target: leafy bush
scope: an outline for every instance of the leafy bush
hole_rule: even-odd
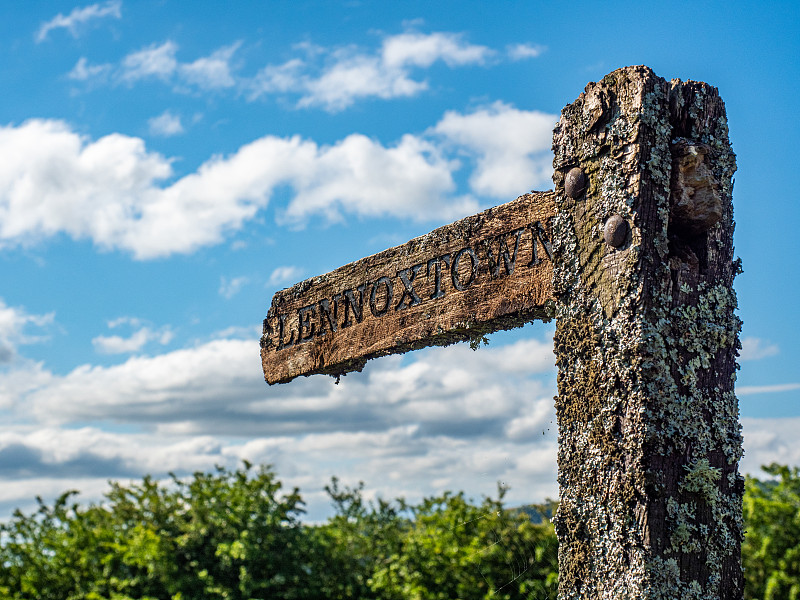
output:
[[[28,516],[17,510],[8,522],[0,525],[0,597],[15,600],[140,600],[249,599],[418,600],[555,599],[557,588],[557,542],[549,520],[556,503],[507,510],[502,504],[506,489],[500,486],[496,499],[486,498],[477,505],[460,493],[447,492],[412,505],[402,500],[365,502],[362,484],[355,488],[341,487],[335,478],[326,489],[334,505],[335,515],[321,525],[302,525],[303,501],[297,489],[285,493],[271,467],[254,468],[246,462],[242,468],[203,473],[161,484],[149,477],[129,486],[113,483],[102,504],[83,506],[74,501],[75,492],[65,492],[50,507],[39,498],[39,510]],[[747,478],[744,499],[745,539],[742,550],[747,600],[800,600],[800,470],[775,464],[764,468],[770,479]]]
[[[270,469],[264,466],[253,473],[247,464],[244,469],[206,474],[197,472],[189,482],[173,477],[172,485],[160,485],[147,476],[141,483],[128,487],[114,483],[103,504],[84,507],[70,501],[74,491],[63,494],[51,508],[39,500],[39,511],[28,517],[17,511],[10,522],[0,526],[0,593],[11,599],[67,600],[82,598],[92,600],[230,598],[320,598],[314,579],[309,577],[315,555],[298,520],[303,504],[297,489],[279,498],[281,486]]]
[[[762,470],[777,479],[763,481],[750,477],[746,478],[743,510],[746,533],[742,549],[743,564],[745,577],[745,598],[763,600],[800,600],[800,473],[797,467],[791,468],[773,463]]]

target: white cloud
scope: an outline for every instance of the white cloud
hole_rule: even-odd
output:
[[[97,336],[91,340],[96,352],[103,354],[119,354],[139,352],[145,345],[152,341],[156,341],[162,345],[168,344],[172,339],[174,334],[168,326],[157,329],[144,325],[140,319],[133,317],[121,317],[107,322],[108,328],[113,329],[127,325],[136,330],[127,337],[117,335],[107,336]]]
[[[149,357],[132,357],[120,364],[107,367],[84,365],[63,376],[53,376],[47,385],[20,396],[20,406],[44,422],[60,423],[114,420],[160,428],[180,426],[182,431],[205,435],[232,432],[246,436],[251,430],[273,435],[349,430],[381,431],[397,420],[416,424],[425,435],[473,436],[496,430],[501,432],[504,423],[525,415],[530,426],[530,409],[539,402],[552,404],[538,379],[528,379],[540,373],[551,378],[554,371],[551,343],[527,340],[474,352],[463,344],[444,350],[423,352],[419,359],[406,365],[402,357],[393,357],[369,364],[365,375],[343,379],[338,386],[327,376],[304,379],[287,386],[269,388],[263,383],[257,339],[217,339],[198,346]]]
[[[431,34],[407,33],[385,37],[380,48],[371,52],[353,46],[333,49],[303,46],[304,58],[293,58],[280,65],[267,65],[250,83],[251,98],[274,93],[299,93],[298,107],[318,106],[332,112],[343,110],[359,99],[373,97],[386,99],[413,96],[429,88],[426,81],[412,78],[411,69],[428,68],[439,60],[452,67],[474,64],[483,64],[495,54],[490,48],[465,42],[463,36],[453,33],[435,32]]]
[[[498,101],[491,105],[468,114],[461,114],[450,110],[431,131],[477,156],[476,169],[470,177],[470,184],[475,193],[497,197],[513,198],[537,185],[543,185],[548,181],[552,172],[552,160],[550,149],[553,128],[558,116],[535,111],[523,111]]]
[[[244,276],[229,278],[222,276],[220,282],[218,293],[225,298],[229,299],[236,295],[249,281],[249,278]]]
[[[216,403],[216,408],[234,399],[245,402],[263,388],[258,357],[258,345],[255,341],[215,340],[197,348],[183,349],[152,357],[135,356],[118,365],[107,367],[83,365],[64,376],[55,378],[49,386],[33,391],[26,400],[33,400],[33,412],[41,421],[62,423],[74,420],[129,420],[144,422],[157,415],[159,420],[169,413],[171,417],[164,421],[189,419],[205,406]],[[64,402],[77,401],[76,407],[66,407]],[[220,384],[232,386],[226,392]]]
[[[68,75],[71,80],[86,81],[108,75],[113,74],[113,81],[126,83],[131,85],[142,80],[155,79],[174,86],[175,91],[186,91],[190,89],[197,89],[202,91],[217,90],[234,87],[237,81],[232,72],[231,61],[241,42],[237,42],[217,49],[208,56],[186,63],[177,60],[178,46],[172,39],[159,44],[153,44],[125,56],[118,65],[90,65],[86,57],[81,57],[76,65]]]
[[[99,3],[81,8],[75,8],[66,16],[60,13],[55,17],[49,21],[42,24],[35,37],[37,42],[41,42],[45,40],[50,31],[61,28],[67,29],[74,37],[78,37],[79,27],[93,20],[109,17],[121,19],[121,8],[122,4],[121,0],[110,0],[104,3]]]
[[[740,464],[740,471],[762,478],[766,476],[760,470],[761,465],[768,465],[774,462],[793,466],[800,464],[800,447],[797,443],[797,433],[800,429],[800,417],[778,418],[742,418],[745,454]]]
[[[280,220],[300,226],[311,217],[336,220],[346,213],[368,216],[390,215],[421,220],[454,218],[477,210],[474,199],[451,196],[455,186],[451,172],[458,164],[447,159],[433,143],[409,134],[390,147],[356,133],[330,146],[319,146],[311,140],[266,136],[243,146],[230,157],[213,157],[194,172],[164,187],[158,184],[172,175],[171,160],[148,150],[141,139],[115,133],[93,141],[72,131],[66,123],[49,120],[31,120],[17,126],[0,127],[0,151],[6,158],[0,166],[0,244],[27,244],[63,232],[76,239],[91,239],[99,248],[129,250],[139,260],[192,251],[201,246],[218,243],[267,205],[274,188],[288,184],[295,192]]]
[[[545,48],[539,45],[533,45],[526,43],[518,43],[516,44],[508,45],[507,50],[508,56],[513,60],[522,60],[530,58],[535,58],[539,56],[544,52]]]
[[[465,115],[451,111],[424,136],[407,134],[391,146],[354,133],[328,147],[296,136],[285,138],[268,135],[245,145],[232,155],[211,157],[194,172],[166,185],[160,183],[172,177],[172,160],[147,149],[142,139],[114,133],[94,141],[73,131],[65,122],[33,119],[18,126],[0,126],[0,150],[6,158],[0,166],[0,245],[30,244],[63,232],[75,239],[91,239],[99,248],[128,250],[139,260],[193,251],[202,246],[218,243],[267,206],[276,187],[288,186],[293,192],[286,207],[278,213],[279,223],[302,227],[311,218],[334,222],[349,214],[366,217],[393,216],[423,221],[453,219],[476,211],[479,203],[470,196],[456,195],[453,172],[461,166],[451,153],[475,157],[476,166],[468,181],[477,194],[509,199],[530,188],[548,183],[550,172],[550,129],[556,117],[533,111],[523,111],[499,102]],[[175,132],[181,124],[167,111],[150,123],[154,131]]]
[[[174,73],[178,66],[175,56],[178,47],[173,41],[167,41],[160,45],[155,44],[126,56],[122,61],[120,78],[125,81],[132,82],[142,79],[154,77],[166,80]]]
[[[789,383],[787,384],[764,385],[760,386],[737,386],[735,391],[736,391],[737,396],[742,396],[758,394],[778,393],[790,391],[800,390],[800,383]]]
[[[208,90],[233,87],[236,82],[231,73],[230,62],[235,52],[240,46],[242,42],[237,42],[229,46],[218,49],[208,57],[201,58],[191,63],[180,65],[180,74],[186,83]]]
[[[292,59],[280,65],[269,65],[261,70],[251,83],[251,98],[254,99],[264,94],[273,93],[281,93],[302,91],[303,87],[303,72],[306,67],[305,61],[299,59]]]
[[[415,498],[447,488],[492,494],[498,479],[513,485],[512,501],[533,500],[555,495],[556,434],[553,428],[553,358],[550,340],[526,340],[473,352],[465,344],[415,353],[415,362],[399,356],[371,362],[361,374],[343,378],[339,386],[325,376],[299,380],[290,386],[268,387],[262,380],[256,335],[247,340],[223,339],[153,357],[136,357],[111,367],[82,366],[65,375],[42,374],[33,385],[16,390],[16,411],[26,425],[10,425],[0,432],[0,480],[25,483],[17,488],[27,494],[49,492],[56,476],[68,487],[113,478],[127,478],[150,472],[159,477],[170,470],[185,473],[222,464],[235,467],[241,459],[275,464],[284,482],[301,486],[316,519],[328,510],[326,497],[314,493],[334,474],[351,484],[361,478],[383,495]],[[104,431],[92,423],[118,423],[123,432]],[[19,494],[8,497],[7,503],[25,500]],[[57,426],[81,422],[81,429]]]
[[[303,85],[304,94],[297,103],[299,107],[319,106],[331,112],[343,110],[354,103],[357,99],[374,96],[384,99],[413,96],[428,88],[427,83],[411,79],[403,68],[386,68],[376,56],[355,55],[353,56],[341,56],[317,78],[307,78]]]
[[[382,63],[388,68],[409,66],[428,67],[440,59],[449,66],[459,66],[469,64],[482,64],[495,53],[487,47],[465,43],[461,35],[450,33],[437,32],[426,34],[411,32],[388,37],[384,40],[381,55]]]
[[[68,73],[67,78],[78,81],[86,81],[90,79],[97,78],[108,74],[111,70],[112,66],[108,64],[90,65],[85,57],[81,57],[78,61],[73,69]]]
[[[292,57],[282,63],[265,65],[252,79],[237,77],[230,63],[242,42],[220,47],[209,55],[190,62],[180,62],[177,58],[178,45],[171,40],[152,45],[127,55],[116,68],[106,65],[91,66],[84,56],[68,75],[71,79],[85,81],[114,71],[114,80],[132,84],[143,79],[158,79],[173,86],[176,91],[195,89],[203,91],[231,89],[246,90],[251,100],[270,94],[289,94],[297,96],[297,107],[319,107],[330,112],[342,111],[358,100],[368,98],[388,99],[414,96],[429,88],[429,82],[416,74],[440,61],[451,68],[473,65],[483,65],[495,59],[497,51],[487,47],[466,42],[463,35],[449,32],[405,33],[384,37],[377,48],[369,49],[353,46],[326,48],[309,43],[297,44],[292,48],[301,55]],[[532,46],[515,52],[532,52]]]
[[[157,200],[153,195],[154,183],[171,175],[170,163],[160,155],[147,152],[141,139],[112,134],[93,142],[75,133],[63,121],[31,120],[19,126],[0,127],[0,148],[6,159],[0,169],[0,241],[26,242],[64,232],[75,238],[91,237],[99,246],[111,248],[121,243],[122,247],[148,246],[144,240],[137,242],[130,239],[141,222],[143,212]],[[127,241],[117,239],[118,235],[129,236]]]
[[[284,168],[292,173],[292,182],[296,193],[284,214],[284,222],[300,224],[312,216],[320,216],[333,221],[341,219],[342,213],[349,212],[364,216],[391,215],[422,220],[433,218],[454,218],[477,210],[477,202],[469,198],[453,198],[450,194],[456,188],[450,171],[458,165],[446,159],[434,144],[413,135],[404,135],[399,142],[389,148],[361,134],[353,134],[332,146],[318,148],[310,142],[293,142],[291,150],[287,149],[287,157],[296,158]]]
[[[494,493],[497,480],[511,485],[510,505],[557,496],[556,463],[557,435],[552,397],[554,373],[551,339],[545,336],[471,351],[464,344],[418,352],[412,357],[390,357],[371,362],[361,374],[345,377],[337,387],[330,378],[318,376],[293,382],[291,386],[267,387],[261,378],[257,340],[219,340],[153,357],[136,357],[111,367],[82,366],[63,376],[29,370],[27,384],[15,390],[16,406],[26,425],[9,424],[0,434],[0,510],[29,502],[36,493],[52,497],[64,489],[77,487],[97,496],[108,479],[138,478],[146,472],[162,478],[169,470],[182,474],[222,465],[235,468],[242,459],[275,465],[280,478],[289,486],[299,486],[309,505],[309,519],[324,519],[330,512],[328,499],[317,491],[335,474],[350,486],[364,479],[368,496],[405,497],[412,501],[444,489],[463,490],[472,495]],[[800,450],[795,442],[800,423],[795,419],[743,419],[746,452],[741,470],[758,476],[759,464],[800,462]],[[104,431],[91,423],[118,423],[119,431]],[[9,385],[7,376],[0,375],[0,390]],[[81,422],[81,428],[56,427]]]
[[[150,331],[144,328],[139,330],[126,339],[120,336],[98,336],[92,339],[92,343],[96,351],[103,354],[112,354],[137,352],[150,340]]]
[[[18,357],[14,362],[0,370],[0,409],[12,409],[19,400],[38,389],[45,387],[53,381],[53,374],[44,368],[42,363],[35,362]]]
[[[139,327],[142,323],[141,319],[134,317],[126,316],[122,316],[111,320],[107,322],[107,326],[112,329],[119,327],[123,325],[129,325],[133,327]]]
[[[43,315],[28,314],[22,307],[8,307],[0,297],[0,365],[11,362],[17,357],[17,345],[28,344],[39,342],[46,338],[45,336],[32,334],[28,331],[31,327],[42,328],[52,323],[54,319],[54,312]]]
[[[185,132],[179,115],[176,115],[167,110],[159,116],[149,119],[148,124],[149,130],[152,135],[167,137],[178,135]]]
[[[92,339],[92,343],[96,351],[103,354],[118,354],[139,352],[148,342],[156,340],[163,345],[169,343],[172,338],[172,333],[168,331],[154,331],[146,327],[136,331],[127,338],[120,336],[98,336]]]
[[[272,271],[268,280],[268,285],[275,286],[297,281],[303,275],[303,270],[296,266],[279,266]]]
[[[773,344],[759,338],[753,337],[745,337],[741,340],[742,348],[739,358],[741,361],[754,360],[758,360],[779,354],[779,347],[775,344]]]
[[[260,324],[246,327],[240,326],[230,326],[215,332],[211,335],[209,339],[243,339],[250,340],[259,339],[262,333],[262,328]]]

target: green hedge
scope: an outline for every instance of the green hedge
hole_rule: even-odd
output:
[[[163,485],[147,477],[132,486],[114,484],[102,503],[85,506],[73,501],[75,492],[66,492],[50,506],[39,499],[39,510],[29,516],[18,511],[0,529],[0,597],[16,600],[243,599],[466,599],[556,599],[557,582],[557,542],[549,519],[555,503],[509,510],[502,505],[506,489],[499,486],[497,496],[474,504],[461,493],[445,493],[411,506],[402,500],[365,502],[362,487],[344,489],[335,478],[326,489],[335,507],[335,515],[320,526],[302,524],[303,502],[298,490],[285,491],[271,467],[254,468],[246,462],[241,469],[201,473]],[[743,552],[747,599],[800,600],[800,477],[797,469],[775,464],[765,468],[771,479],[747,478],[744,505],[746,536]]]

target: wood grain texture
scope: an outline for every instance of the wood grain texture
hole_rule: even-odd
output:
[[[548,319],[552,314],[552,270],[550,237],[555,204],[552,192],[532,192],[507,203],[463,219],[403,244],[302,282],[275,294],[262,327],[261,354],[265,379],[270,384],[287,382],[298,376],[322,373],[336,376],[361,369],[368,359],[434,345],[447,345],[458,341],[479,340],[485,333],[516,327],[536,319]]]

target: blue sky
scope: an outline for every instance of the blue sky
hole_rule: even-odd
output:
[[[319,376],[268,389],[262,380],[258,351],[259,326],[275,290],[411,238],[469,213],[551,186],[550,132],[561,110],[590,82],[621,66],[645,63],[663,77],[702,80],[718,87],[726,103],[738,170],[735,179],[736,252],[745,265],[736,285],[744,327],[738,386],[745,437],[745,472],[773,460],[800,465],[800,352],[797,311],[800,210],[793,159],[800,134],[795,106],[800,78],[800,11],[794,3],[642,3],[436,2],[238,2],[233,9],[219,2],[110,1],[93,4],[38,2],[5,5],[0,23],[0,370],[0,514],[74,487],[88,500],[99,497],[109,480],[182,473],[247,460],[273,463],[286,484],[301,486],[312,519],[324,518],[328,509],[322,488],[334,474],[347,483],[365,480],[369,494],[415,498],[447,489],[463,489],[474,495],[493,493],[497,480],[511,485],[511,503],[556,496],[552,325],[539,324],[496,336],[478,353],[461,346],[383,359],[340,382]]]

